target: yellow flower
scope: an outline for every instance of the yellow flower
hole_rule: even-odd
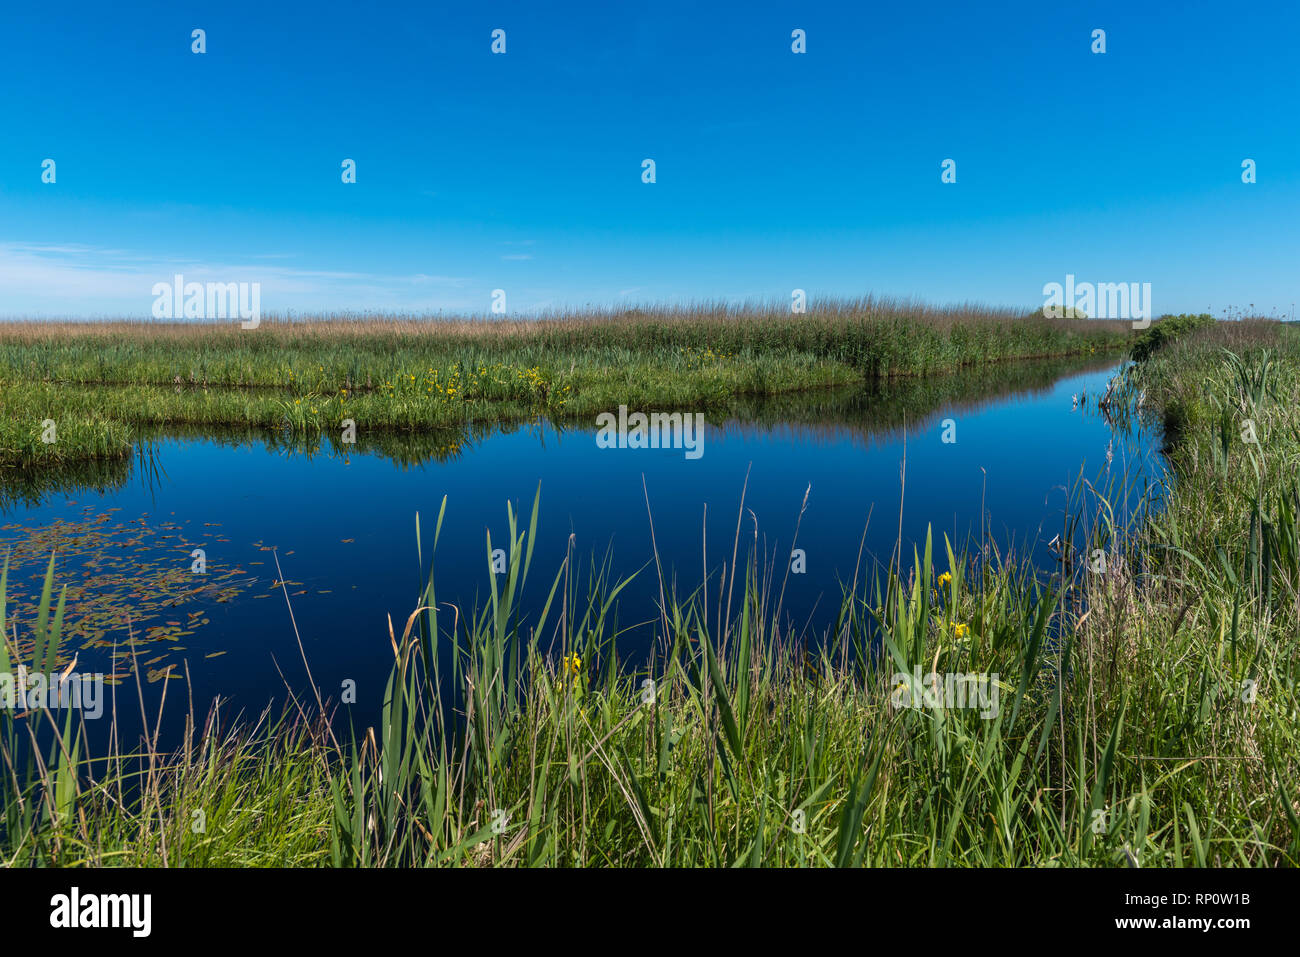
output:
[[[967,635],[969,630],[967,625],[962,623],[956,623],[954,626],[955,637],[959,639],[964,639]]]
[[[947,572],[940,574],[937,580],[937,584],[942,587],[943,586],[951,581],[951,574]]]
[[[564,669],[575,677],[580,675],[582,664],[582,660],[580,656],[575,653],[564,656]]]

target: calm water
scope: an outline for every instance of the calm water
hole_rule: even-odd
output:
[[[729,560],[747,475],[741,554],[752,544],[755,520],[761,549],[786,557],[805,492],[810,489],[797,544],[806,551],[807,573],[790,576],[784,605],[791,619],[816,631],[834,619],[842,580],[852,579],[865,527],[865,561],[887,562],[899,531],[900,469],[907,458],[901,533],[909,545],[934,527],[937,565],[943,567],[942,537],[979,539],[982,507],[990,536],[1051,568],[1045,542],[1061,530],[1068,492],[1078,480],[1152,476],[1161,468],[1151,435],[1119,437],[1090,408],[1115,370],[1112,363],[1089,367],[1027,364],[867,393],[850,390],[754,404],[705,432],[702,458],[688,461],[681,450],[600,450],[591,430],[533,425],[432,445],[308,453],[282,448],[266,437],[167,437],[156,443],[156,473],[134,464],[88,482],[109,488],[24,490],[42,501],[7,502],[0,548],[16,547],[11,600],[33,598],[51,546],[58,549],[60,580],[71,584],[69,624],[81,623],[79,671],[112,670],[106,645],[126,640],[126,613],[147,639],[136,650],[146,676],[174,661],[187,663],[197,711],[219,693],[249,711],[304,685],[305,675],[275,563],[279,559],[314,677],[334,697],[345,678],[357,681],[360,708],[376,705],[391,663],[387,615],[400,631],[421,588],[414,534],[417,511],[424,522],[426,552],[442,497],[448,506],[437,555],[438,599],[468,610],[487,596],[486,536],[505,544],[507,500],[526,516],[540,482],[542,507],[527,600],[541,606],[572,534],[580,558],[612,551],[615,573],[631,573],[652,558],[647,495],[664,570],[689,592],[700,582],[705,525],[711,569]],[[627,626],[655,618],[656,578],[648,567],[622,595],[619,624]],[[652,638],[648,627],[630,631],[619,647],[632,656]],[[191,573],[193,548],[206,551],[207,575]],[[185,684],[172,680],[168,695],[184,708]],[[135,708],[135,680],[118,686]],[[146,700],[155,699],[165,680],[146,684]],[[955,425],[955,443],[942,441],[947,419]],[[1076,411],[1071,398],[1082,393],[1090,402]]]

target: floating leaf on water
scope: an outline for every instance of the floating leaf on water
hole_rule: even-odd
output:
[[[192,611],[182,607],[196,601],[232,602],[257,580],[245,576],[243,568],[222,569],[209,564],[209,573],[197,584],[191,572],[190,543],[178,532],[191,521],[152,523],[147,515],[114,525],[113,514],[121,510],[120,506],[98,511],[83,505],[79,519],[56,519],[42,526],[29,527],[17,522],[0,526],[0,549],[9,553],[11,582],[24,579],[42,584],[49,556],[54,553],[56,581],[66,587],[64,632],[67,638],[58,662],[65,665],[79,649],[96,649],[111,657],[116,647],[129,649],[149,642],[172,641],[190,634],[175,617],[180,614],[189,628],[211,623],[202,610]],[[20,623],[35,624],[41,591],[35,586],[30,594],[11,589],[7,616],[24,630]],[[30,653],[33,642],[19,637],[19,653]],[[126,652],[116,651],[119,661],[128,657]]]

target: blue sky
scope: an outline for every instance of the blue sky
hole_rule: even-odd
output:
[[[486,312],[493,289],[506,289],[509,312],[654,301],[785,299],[798,287],[814,296],[876,294],[1037,307],[1048,281],[1151,282],[1155,313],[1246,306],[1289,313],[1300,297],[1300,78],[1294,55],[1300,12],[1295,3],[645,3],[225,3],[9,4],[0,26],[0,315],[149,315],[153,284],[180,272],[194,280],[261,282],[263,311],[357,309]],[[507,54],[490,53],[492,29],[506,30]],[[956,159],[957,183],[940,183],[940,164]],[[1256,160],[1258,183],[1240,182],[1244,158]],[[191,53],[192,29],[206,30],[207,53]],[[807,54],[791,53],[793,29],[806,30]],[[655,159],[657,183],[641,183],[642,159]],[[1106,30],[1106,54],[1090,52],[1092,30]],[[357,183],[341,183],[343,159],[357,161]],[[43,159],[56,160],[56,183],[41,183]]]

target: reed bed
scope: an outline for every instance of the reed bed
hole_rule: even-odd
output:
[[[257,329],[242,330],[237,322],[7,322],[0,327],[0,468],[27,468],[70,460],[125,456],[142,427],[169,425],[249,426],[315,435],[340,432],[344,419],[353,419],[359,432],[422,432],[487,421],[586,420],[624,404],[665,411],[719,411],[738,399],[846,385],[861,385],[982,367],[1009,360],[1115,353],[1132,338],[1128,323],[1048,319],[1039,315],[975,306],[937,308],[914,303],[866,299],[812,303],[804,315],[771,305],[667,307],[552,315],[530,320],[371,316],[266,318]],[[59,424],[58,443],[41,441],[47,419]]]
[[[280,721],[229,731],[187,715],[187,746],[168,756],[142,745],[90,762],[75,722],[46,713],[4,717],[5,801],[0,851],[8,864],[274,864],[353,866],[1294,866],[1300,859],[1300,469],[1300,337],[1276,324],[1205,327],[1166,343],[1115,381],[1102,409],[1116,420],[1156,413],[1169,421],[1174,483],[1133,501],[1119,476],[1080,479],[1062,537],[1059,568],[1049,575],[996,553],[986,542],[899,544],[888,562],[864,561],[844,587],[837,624],[820,635],[800,631],[782,612],[785,563],[765,550],[739,507],[736,539],[700,559],[709,576],[685,592],[653,565],[639,573],[659,577],[660,604],[628,614],[607,564],[568,557],[542,576],[543,608],[520,602],[533,562],[538,501],[522,516],[509,511],[508,575],[488,575],[487,604],[461,611],[438,600],[435,569],[442,514],[416,525],[422,579],[408,619],[388,625],[395,663],[377,722],[360,725],[308,687]],[[998,676],[999,708],[896,707],[900,676],[914,670]],[[630,623],[650,623],[658,637],[649,659],[628,659],[618,646]],[[57,642],[60,620],[52,581],[28,644]],[[18,741],[41,741],[24,777]],[[21,623],[6,625],[16,650]],[[1257,442],[1242,439],[1249,419]]]
[[[436,562],[442,513],[416,526],[421,575],[408,620],[388,624],[394,664],[378,720],[358,722],[311,687],[299,691],[281,717],[232,727],[185,712],[185,746],[159,754],[156,729],[173,711],[140,718],[146,731],[131,745],[115,732],[108,754],[88,755],[85,721],[46,710],[0,713],[0,858],[10,865],[575,866],[1295,866],[1300,856],[1300,335],[1277,323],[1218,323],[1167,336],[1115,381],[1101,408],[1118,424],[1152,414],[1164,419],[1174,480],[1134,500],[1119,471],[1079,480],[1061,538],[1059,568],[1051,575],[997,553],[986,542],[898,544],[889,561],[864,560],[843,591],[836,625],[817,635],[799,629],[782,612],[785,563],[763,548],[739,505],[736,540],[700,558],[709,575],[693,586],[658,577],[659,605],[627,612],[607,563],[580,561],[572,545],[561,566],[537,573],[533,560],[538,500],[524,517],[509,512],[508,573],[500,580],[485,567],[488,602],[463,611],[438,600]],[[914,670],[999,676],[997,713],[947,706],[896,707],[900,676]],[[61,606],[51,564],[36,621],[0,620],[6,641],[0,665],[63,666]],[[649,624],[658,636],[648,660],[619,651],[630,623]],[[543,608],[520,600],[528,578],[542,574]]]

